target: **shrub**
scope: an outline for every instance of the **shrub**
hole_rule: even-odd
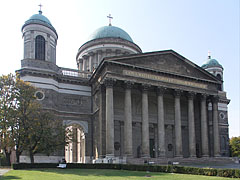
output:
[[[235,178],[239,178],[240,176],[240,170],[238,169],[223,169],[205,168],[189,167],[179,166],[175,166],[167,165],[169,166],[151,165],[143,165],[123,164],[90,164],[72,163],[68,163],[66,168],[71,168],[71,169],[75,168],[84,169],[114,169],[121,170],[140,171],[161,172],[175,173],[188,174],[200,175],[213,176],[230,177]],[[13,164],[13,169],[22,169],[43,168],[56,168],[60,164],[52,163],[37,163],[33,164],[25,163],[20,163],[18,164]]]

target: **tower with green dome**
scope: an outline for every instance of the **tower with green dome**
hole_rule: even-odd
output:
[[[222,65],[215,59],[211,58],[210,51],[208,54],[208,59],[203,63],[201,67],[218,78],[221,82],[222,80],[222,84],[219,88],[220,91],[223,91],[223,70],[224,70]]]
[[[48,18],[43,15],[41,10],[39,10],[39,13],[33,15],[26,21],[22,27],[22,31],[24,42],[24,59],[32,59],[45,61],[50,62],[56,64],[56,50],[58,35],[55,29],[51,23]]]

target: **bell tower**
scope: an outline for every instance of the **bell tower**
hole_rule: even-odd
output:
[[[58,35],[55,29],[52,25],[50,21],[42,14],[41,5],[39,5],[40,7],[39,13],[33,15],[26,21],[22,27],[22,31],[24,43],[24,59],[38,60],[50,62],[56,64],[56,50]]]
[[[222,66],[216,59],[212,59],[209,51],[208,54],[208,58],[206,62],[202,65],[203,70],[204,69],[218,78],[222,83],[222,84],[219,88],[219,91],[223,91],[223,69],[224,70]]]

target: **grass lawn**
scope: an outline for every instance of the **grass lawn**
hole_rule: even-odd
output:
[[[195,179],[200,180],[229,180],[233,178],[212,177],[208,176],[188,175],[182,174],[160,173],[149,172],[151,173],[136,171],[115,170],[95,169],[36,169],[32,170],[12,170],[0,177],[0,180],[20,180],[18,179],[27,180],[82,180],[124,180],[128,179],[133,180],[147,180],[151,179],[158,180],[162,179],[163,180],[191,180]]]

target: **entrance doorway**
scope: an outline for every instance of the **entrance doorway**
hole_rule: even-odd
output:
[[[67,143],[65,147],[65,158],[67,163],[85,163],[85,134],[81,126],[77,125],[78,124],[74,124],[70,126],[69,126],[66,128],[67,132],[67,138],[66,136],[67,142]]]
[[[155,144],[154,139],[150,139],[150,156],[151,158],[155,158]]]

